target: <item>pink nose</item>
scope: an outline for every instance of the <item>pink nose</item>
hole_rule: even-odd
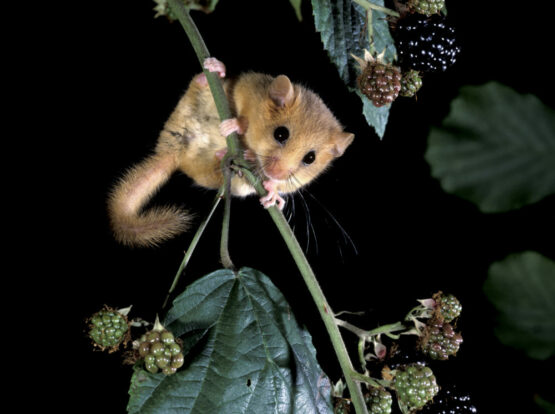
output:
[[[286,180],[290,174],[290,171],[282,165],[279,158],[273,157],[269,164],[265,167],[264,171],[267,176],[272,179],[277,180]]]

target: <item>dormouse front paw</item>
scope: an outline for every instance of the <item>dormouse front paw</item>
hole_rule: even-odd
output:
[[[204,60],[203,64],[203,68],[209,71],[209,72],[213,72],[217,73],[220,78],[224,78],[225,76],[226,70],[225,66],[222,62],[215,58],[209,57]],[[195,80],[199,85],[203,86],[207,86],[208,84],[205,73],[201,73],[195,76]]]
[[[209,57],[204,60],[203,64],[203,68],[208,70],[210,72],[217,72],[220,78],[225,78],[226,70],[224,63],[213,57]]]
[[[221,135],[225,137],[235,132],[239,134],[244,134],[245,131],[243,127],[237,118],[231,118],[221,122],[219,128]]]
[[[275,205],[281,210],[283,210],[285,204],[285,200],[280,196],[276,188],[277,183],[273,180],[267,180],[263,182],[264,188],[268,191],[268,195],[260,198],[261,203],[266,209]]]

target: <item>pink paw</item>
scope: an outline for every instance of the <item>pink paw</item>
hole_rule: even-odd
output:
[[[217,159],[221,161],[223,159],[227,152],[227,148],[226,148],[216,151],[215,155]]]
[[[217,72],[220,78],[224,78],[225,76],[226,70],[225,66],[222,62],[215,58],[211,57],[204,59],[203,65],[204,69],[208,70],[210,72]]]
[[[237,118],[230,118],[232,119],[228,119],[221,122],[219,127],[221,135],[225,137],[235,132],[239,134],[243,134],[245,132],[244,131]]]
[[[269,193],[265,196],[260,198],[261,203],[266,209],[275,205],[281,210],[283,210],[285,204],[285,200],[280,196],[275,187],[276,186],[276,182],[272,180],[268,180],[263,182],[263,186]]]

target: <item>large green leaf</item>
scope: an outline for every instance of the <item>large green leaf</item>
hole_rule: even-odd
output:
[[[362,7],[349,0],[312,0],[313,13],[316,30],[320,33],[324,48],[337,68],[341,78],[352,91],[356,90],[356,79],[358,75],[358,65],[352,56],[364,57],[364,49],[370,49],[370,44],[367,33],[366,12]],[[394,43],[389,31],[389,26],[384,13],[372,10],[373,46],[376,52],[380,53],[385,51],[384,60],[391,63],[395,58],[396,54]],[[368,123],[375,128],[377,134],[382,138],[385,132],[390,105],[378,108],[373,105],[364,95],[358,94],[363,103],[363,113]],[[383,0],[372,0],[373,4],[384,6]]]
[[[228,270],[219,270],[193,283],[174,302],[163,324],[185,341],[185,349],[191,351],[186,357],[186,365],[174,375],[150,374],[137,366],[132,379],[128,413],[178,413],[182,414],[229,413],[297,413],[332,414],[330,382],[317,363],[309,334],[298,326],[283,296],[265,275],[253,269],[244,268],[236,273]]]
[[[451,110],[441,126],[431,129],[426,157],[431,166],[433,176],[439,179],[444,190],[474,202],[484,212],[503,212],[535,202],[555,192],[555,112],[541,103],[534,95],[522,95],[494,81],[481,86],[467,86],[462,88],[460,94],[452,103]]]
[[[492,264],[484,288],[485,293],[498,311],[498,323],[496,329],[496,334],[502,343],[525,351],[530,357],[538,359],[545,359],[555,354],[555,263],[536,252],[526,252],[512,255],[502,261]]]

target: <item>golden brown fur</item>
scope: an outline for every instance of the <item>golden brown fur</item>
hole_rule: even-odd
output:
[[[215,152],[226,149],[226,139],[219,131],[220,123],[210,89],[195,78],[177,105],[161,132],[154,154],[129,170],[117,184],[109,196],[108,207],[111,225],[117,240],[127,245],[142,246],[155,245],[186,230],[189,223],[189,214],[174,207],[152,208],[144,212],[143,207],[176,170],[180,170],[190,177],[197,185],[212,189],[218,189],[223,183],[220,161]],[[226,80],[224,86],[232,107],[245,130],[241,138],[243,145],[254,155],[261,175],[279,174],[278,180],[272,177],[280,194],[292,192],[311,181],[325,170],[333,158],[340,156],[352,141],[354,135],[343,132],[342,127],[317,95],[299,85],[293,84],[283,75],[276,78],[258,73],[248,73],[240,76],[234,84]],[[232,195],[245,196],[254,193],[252,185],[235,175],[232,181]],[[273,137],[274,131],[279,126],[287,127],[291,135],[285,144],[277,142]],[[308,151],[315,151],[317,159],[308,166],[302,161]]]

